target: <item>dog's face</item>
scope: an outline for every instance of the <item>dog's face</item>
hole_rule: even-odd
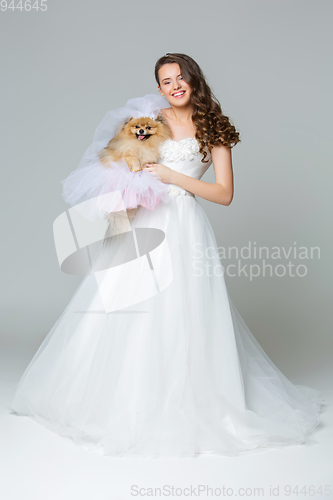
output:
[[[164,123],[158,120],[153,119],[148,117],[142,117],[138,118],[131,118],[124,126],[122,131],[128,138],[132,138],[139,141],[149,141],[150,138],[154,136],[164,137],[166,132]]]

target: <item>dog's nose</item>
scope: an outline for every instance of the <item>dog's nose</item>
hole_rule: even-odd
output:
[[[139,132],[140,134],[144,134],[144,130],[142,129],[140,129]]]

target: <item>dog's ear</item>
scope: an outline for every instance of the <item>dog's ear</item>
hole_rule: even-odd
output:
[[[134,117],[130,117],[126,119],[124,125],[124,126],[128,124],[130,120],[131,121],[133,118]]]
[[[165,123],[165,121],[162,117],[161,111],[155,119],[156,122]]]

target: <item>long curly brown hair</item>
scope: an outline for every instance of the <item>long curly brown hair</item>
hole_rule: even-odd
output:
[[[200,67],[190,56],[179,53],[168,53],[158,59],[155,65],[155,78],[158,85],[160,86],[158,71],[164,64],[173,63],[179,64],[182,77],[192,90],[190,100],[193,107],[192,120],[196,127],[196,137],[199,142],[199,151],[203,155],[202,162],[206,163],[210,160],[205,160],[208,153],[204,150],[206,146],[210,152],[214,145],[224,145],[231,148],[241,141],[239,137],[239,133],[226,115],[223,114],[220,103],[211,90]]]

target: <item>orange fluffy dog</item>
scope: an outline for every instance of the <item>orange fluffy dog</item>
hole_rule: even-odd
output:
[[[171,138],[171,132],[169,127],[159,115],[156,119],[148,118],[150,117],[131,118],[125,124],[121,131],[110,140],[108,144],[100,153],[100,161],[104,164],[108,166],[110,161],[117,161],[124,159],[131,171],[138,171],[142,169],[146,163],[156,163],[159,157],[159,147],[161,143],[167,139]]]
[[[159,114],[155,120],[149,117],[131,118],[126,122],[121,131],[112,138],[104,149],[99,152],[100,161],[107,166],[112,167],[109,162],[116,162],[120,160],[125,160],[130,170],[135,172],[143,169],[146,163],[156,163],[159,158],[159,147],[164,140],[171,138],[171,132],[169,127]],[[109,226],[105,237],[117,235],[130,230],[129,222],[133,220],[137,212],[137,208],[135,208],[107,214]]]

